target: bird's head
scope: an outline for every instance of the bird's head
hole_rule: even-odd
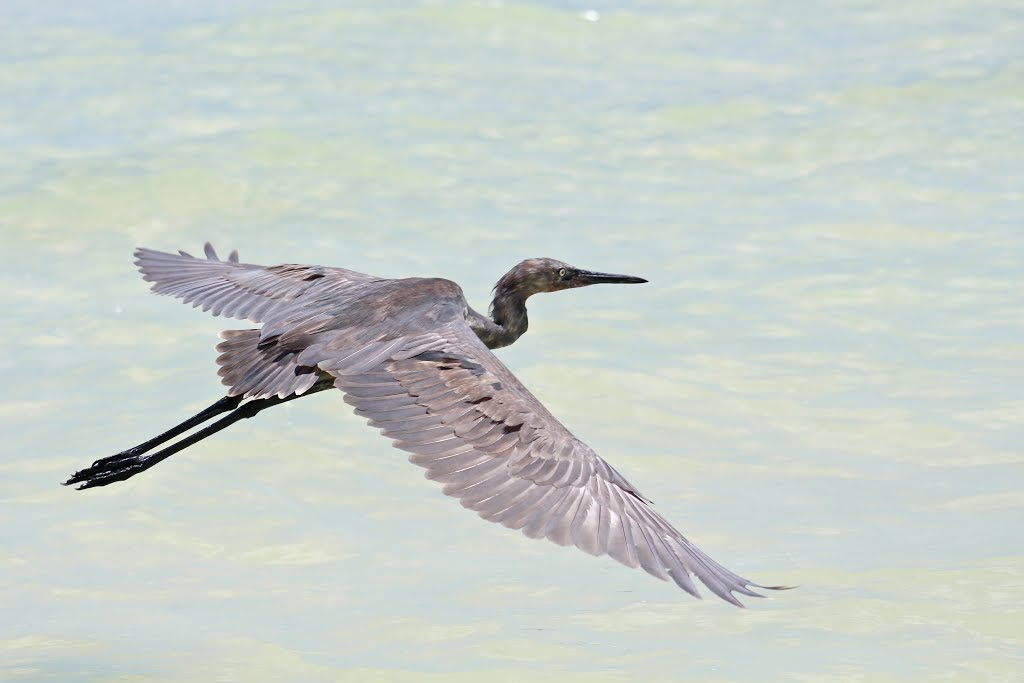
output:
[[[604,283],[647,283],[645,279],[632,276],[597,272],[581,269],[551,258],[536,258],[523,260],[501,278],[495,287],[496,292],[515,292],[525,298],[537,293],[557,291]]]

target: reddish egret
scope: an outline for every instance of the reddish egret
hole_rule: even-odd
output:
[[[207,242],[204,259],[141,248],[135,252],[137,266],[157,294],[170,295],[216,315],[263,323],[260,329],[223,331],[218,361],[227,396],[163,434],[75,473],[65,484],[81,483],[80,490],[125,480],[238,421],[273,406],[331,388],[340,389],[357,413],[387,436],[449,494],[487,520],[596,555],[607,554],[629,567],[638,567],[700,598],[692,576],[725,601],[742,606],[734,594],[762,597],[752,589],[781,589],[752,583],[715,562],[654,511],[649,500],[595,452],[572,435],[489,350],[513,344],[528,328],[526,301],[531,295],[603,283],[645,283],[643,278],[583,270],[547,257],[522,261],[498,281],[487,317],[469,307],[459,286],[450,280],[429,278],[384,279],[340,268],[299,265],[262,266],[241,263],[235,251],[223,262]],[[224,413],[229,414],[154,454],[149,451]]]

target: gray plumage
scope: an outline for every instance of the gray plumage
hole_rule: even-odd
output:
[[[472,310],[455,282],[431,278],[384,279],[340,268],[294,265],[266,267],[240,262],[236,251],[224,262],[207,243],[203,259],[138,248],[136,263],[155,293],[173,296],[211,314],[262,323],[261,329],[224,331],[218,361],[228,396],[187,422],[147,443],[95,463],[65,482],[99,486],[129,477],[235,421],[282,402],[333,387],[341,390],[356,413],[382,432],[450,496],[488,520],[561,545],[573,545],[592,555],[608,555],[700,597],[692,576],[723,599],[741,606],[734,594],[759,596],[752,588],[779,589],[753,583],[713,561],[659,515],[643,495],[589,447],[574,437],[489,350],[513,343],[527,328],[525,300],[533,294],[606,282],[646,282],[640,278],[588,272],[548,258],[523,261],[498,282],[489,317]],[[179,444],[146,458],[141,454],[219,413],[231,411],[231,415]]]

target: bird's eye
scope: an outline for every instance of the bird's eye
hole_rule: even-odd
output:
[[[561,268],[558,272],[558,274],[559,278],[564,279],[568,276],[568,272],[566,268]]]

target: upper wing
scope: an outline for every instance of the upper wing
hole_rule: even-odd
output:
[[[545,537],[561,545],[571,544],[593,555],[608,554],[629,567],[640,567],[662,580],[670,579],[693,596],[701,597],[690,577],[695,576],[717,595],[734,604],[742,606],[733,593],[761,597],[751,587],[765,588],[733,573],[703,553],[659,515],[628,481],[557,421],[472,332],[463,321],[447,323],[434,333],[391,341],[383,354],[372,351],[381,361],[366,362],[366,350],[308,359],[336,377],[335,385],[346,393],[345,400],[400,448],[412,453],[409,460],[427,469],[426,477],[444,483],[444,491],[487,519],[520,530],[532,539]]]
[[[136,263],[145,280],[153,283],[152,291],[173,296],[213,314],[256,322],[273,322],[275,315],[295,306],[299,302],[306,304],[305,311],[309,318],[330,297],[339,295],[351,287],[376,280],[373,276],[344,269],[319,266],[283,265],[269,267],[239,262],[237,251],[232,252],[227,261],[221,261],[208,241],[204,247],[206,259],[196,258],[184,252],[173,254],[142,248],[135,250]]]
[[[210,244],[205,245],[206,259],[197,259],[184,252],[177,255],[141,248],[136,251],[137,265],[154,292],[173,296],[213,314],[262,322],[262,329],[222,332],[223,343],[218,346],[221,380],[230,387],[229,395],[240,395],[251,398],[305,393],[318,380],[317,358],[337,361],[348,349],[387,349],[415,331],[424,332],[456,319],[464,319],[467,305],[457,284],[434,278],[383,279],[340,268],[301,265],[263,266],[239,263],[236,251],[222,262]],[[372,353],[366,359],[380,362]]]

